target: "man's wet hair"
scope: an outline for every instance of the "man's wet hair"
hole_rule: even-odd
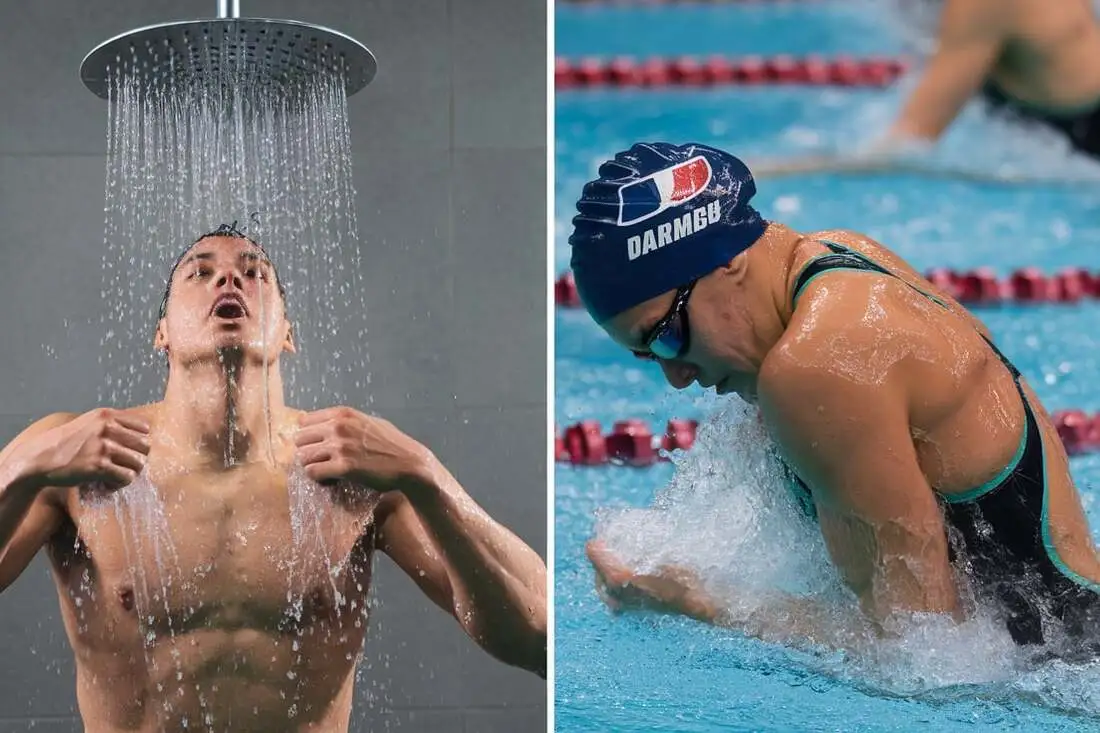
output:
[[[280,296],[283,300],[285,311],[286,303],[286,294],[282,280],[266,251],[260,244],[238,228],[236,220],[231,224],[222,224],[216,229],[201,235],[186,247],[176,259],[168,275],[158,314],[158,321],[165,317],[173,280],[177,269],[190,251],[198,244],[208,238],[215,237],[231,237],[245,240],[258,249],[262,254],[266,263],[270,266],[275,277],[275,282]]]

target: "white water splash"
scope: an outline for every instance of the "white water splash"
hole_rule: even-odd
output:
[[[686,565],[714,584],[759,589],[782,587],[791,591],[825,591],[837,583],[818,530],[800,515],[765,433],[755,418],[755,411],[738,401],[730,401],[731,406],[701,426],[693,450],[672,455],[677,471],[670,484],[657,495],[652,509],[601,511],[597,533],[628,562],[647,572],[663,564]],[[764,551],[780,547],[783,551]]]
[[[886,638],[870,632],[847,632],[859,616],[853,595],[845,588],[830,561],[817,525],[803,517],[753,408],[737,400],[733,400],[700,426],[696,446],[674,458],[677,473],[648,509],[601,510],[595,533],[626,563],[640,572],[652,572],[664,564],[694,569],[711,594],[725,603],[736,620],[770,608],[776,592],[813,598],[826,612],[824,620],[837,630],[829,636],[845,642],[838,654],[816,646],[809,662],[824,674],[892,695],[928,695],[958,686],[995,685],[1011,700],[1024,695],[1058,708],[1092,705],[1089,700],[1100,700],[1100,666],[1047,662],[1037,668],[1033,660],[1045,650],[1017,647],[991,610],[979,607],[962,624],[932,613],[893,618]],[[1084,674],[1087,682],[1074,683],[1072,696],[1062,689],[1067,676]],[[1088,709],[1100,713],[1100,705]]]

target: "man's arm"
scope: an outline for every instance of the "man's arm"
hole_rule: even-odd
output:
[[[26,479],[24,466],[18,465],[19,461],[13,459],[20,446],[40,434],[70,421],[77,416],[67,413],[57,413],[38,420],[8,444],[0,453],[0,593],[16,580],[46,541],[56,532],[64,518],[64,508],[53,492]]]
[[[959,613],[959,603],[948,556],[946,532],[937,501],[919,465],[908,421],[908,393],[902,373],[904,357],[898,357],[884,368],[871,357],[896,347],[880,329],[872,329],[879,335],[870,340],[866,325],[855,325],[850,333],[833,334],[833,346],[856,343],[849,354],[831,354],[823,364],[821,344],[788,345],[769,357],[760,376],[760,405],[767,425],[793,469],[812,489],[824,538],[833,561],[871,619],[880,622],[898,611]],[[854,379],[848,371],[850,364],[861,364],[863,372],[883,371]]]
[[[392,558],[432,601],[453,615],[468,635],[494,657],[545,677],[547,638],[546,597],[546,566],[537,553],[516,536],[485,513],[442,466],[435,467],[433,478],[405,491],[387,493],[379,509],[380,531],[377,546]]]
[[[912,139],[937,140],[986,79],[1001,53],[1004,41],[1003,4],[997,0],[946,0],[941,14],[937,50],[929,60],[916,87],[904,105],[888,136],[887,141]]]

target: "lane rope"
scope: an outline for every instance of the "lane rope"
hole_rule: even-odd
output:
[[[695,442],[699,424],[697,420],[675,418],[668,421],[661,433],[655,434],[646,420],[634,418],[616,421],[610,432],[603,432],[601,422],[594,420],[584,420],[566,427],[564,431],[555,430],[555,462],[581,467],[606,466],[650,467],[668,461],[670,452],[691,449]],[[1053,413],[1052,418],[1065,448],[1071,456],[1100,451],[1100,413],[1090,414],[1083,410],[1069,409]]]
[[[910,67],[906,59],[880,57],[858,58],[843,55],[830,58],[814,55],[803,57],[780,55],[771,57],[753,56],[734,57],[713,55],[706,57],[685,56],[670,58],[657,56],[642,60],[627,56],[609,59],[598,57],[573,59],[557,58],[555,64],[555,87],[560,90],[573,89],[659,87],[679,86],[702,87],[737,85],[791,85],[869,87],[884,87],[890,85]]]
[[[1073,267],[1063,269],[1053,274],[1045,274],[1034,266],[1016,270],[1006,277],[1000,277],[991,267],[980,268],[958,272],[948,268],[936,268],[924,273],[925,278],[938,288],[965,305],[1031,304],[1052,303],[1073,304],[1083,300],[1100,299],[1100,271],[1091,272],[1083,268]],[[559,308],[574,309],[582,306],[572,272],[566,272],[557,278],[554,284],[555,302]]]

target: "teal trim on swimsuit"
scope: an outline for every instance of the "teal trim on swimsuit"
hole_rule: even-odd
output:
[[[936,296],[921,289],[891,272],[880,272],[844,266],[840,266],[814,275],[804,282],[792,295],[792,309],[796,306],[798,297],[807,286],[820,276],[834,270],[848,270],[852,272],[867,272],[871,274],[884,275],[893,277],[943,308],[950,310],[948,304]],[[831,244],[858,258],[861,258],[872,264],[877,265],[873,260],[863,254],[835,241],[820,239],[815,241],[827,244]],[[806,270],[821,258],[837,254],[830,252],[826,254],[816,255],[801,267],[795,280],[798,281]]]
[[[796,306],[798,297],[805,288],[816,279],[833,271],[834,270],[827,270],[819,273],[812,276],[804,282],[802,286],[796,290],[792,297],[792,309]],[[881,275],[882,273],[869,270],[864,270],[853,268],[839,267],[833,269],[850,269],[851,272],[858,273],[865,273],[875,275]],[[805,265],[808,267],[815,262],[817,257]],[[802,276],[800,271],[799,277]]]
[[[1026,414],[1022,436],[1015,454],[1009,463],[994,477],[980,486],[965,492],[956,494],[940,494],[947,503],[958,504],[973,501],[988,493],[1004,481],[1017,467],[1026,449],[1028,433],[1027,420]],[[1045,478],[1045,463],[1044,465],[1044,480]],[[1025,405],[1025,410],[1029,408]]]
[[[1045,445],[1041,439],[1041,449],[1043,461],[1043,500],[1041,516],[1041,526],[1043,543],[1049,559],[1064,576],[1078,585],[1095,593],[1100,593],[1100,583],[1092,581],[1074,572],[1066,565],[1057,552],[1050,532],[1049,513],[1049,493],[1046,482],[1046,456]]]

